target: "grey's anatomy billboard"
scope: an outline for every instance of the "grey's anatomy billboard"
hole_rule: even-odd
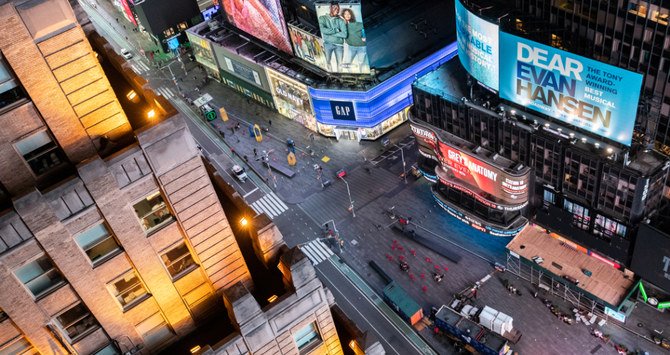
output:
[[[484,85],[494,90],[498,90],[499,82],[499,39],[498,35],[499,31],[498,25],[491,23],[476,16],[470,12],[462,5],[461,1],[456,0],[456,22],[458,46],[458,53],[459,59],[465,69],[477,80]]]
[[[360,3],[341,3],[335,1],[324,3],[314,3],[324,48],[326,70],[335,73],[352,73],[356,74],[369,73],[370,69],[368,61],[366,37],[363,25]]]
[[[500,97],[522,105],[575,126],[625,145],[630,145],[634,127],[642,81],[642,75],[509,34],[500,31]]]

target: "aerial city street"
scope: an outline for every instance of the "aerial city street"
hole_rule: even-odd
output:
[[[374,354],[670,354],[670,1],[504,0],[0,0],[0,239],[0,354]]]

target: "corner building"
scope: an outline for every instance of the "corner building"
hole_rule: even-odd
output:
[[[668,10],[659,5],[634,4],[624,1],[594,4],[584,1],[549,2],[539,0],[508,3],[495,1],[456,1],[459,58],[420,78],[413,85],[414,101],[412,127],[424,159],[420,165],[426,176],[436,181],[433,194],[438,203],[456,218],[492,235],[517,237],[508,245],[510,267],[536,284],[550,288],[557,282],[576,295],[571,300],[596,310],[624,317],[634,308],[627,300],[635,276],[629,269],[639,225],[659,214],[668,197],[667,178],[670,166],[666,146],[668,115],[663,113],[666,75],[660,66],[667,24],[663,25]],[[519,213],[529,224],[504,223]],[[519,209],[509,204],[511,194]],[[521,47],[539,52],[518,52]],[[507,174],[482,174],[485,170]],[[518,175],[527,169],[528,176]]]
[[[193,331],[223,297],[224,290],[232,287],[253,289],[251,277],[195,143],[181,116],[170,109],[157,111],[156,120],[139,128],[132,126],[112,88],[92,48],[69,3],[64,0],[0,1],[0,160],[0,353],[85,354],[112,354],[132,351],[155,352]],[[331,353],[341,352],[336,333],[321,334]],[[328,306],[319,312],[319,327],[333,328]],[[104,60],[123,60],[113,54]],[[159,107],[170,106],[164,100]]]

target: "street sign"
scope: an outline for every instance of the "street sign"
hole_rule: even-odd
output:
[[[205,117],[207,121],[211,121],[215,120],[217,116],[215,111],[212,110],[205,113]]]
[[[207,93],[206,93],[192,102],[197,107],[199,107],[207,103],[213,99],[211,95]]]

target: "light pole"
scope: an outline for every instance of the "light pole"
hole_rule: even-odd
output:
[[[352,215],[355,219],[354,202],[351,197],[350,190],[349,186],[346,180],[342,177],[340,177],[345,184],[347,189],[348,196],[350,204],[350,208],[352,213]]]
[[[173,61],[167,64],[166,66],[170,72],[171,78],[173,82],[177,88],[178,91],[181,95],[181,90],[179,85],[178,84],[175,76],[170,66],[178,61]]]
[[[270,165],[269,154],[270,152],[271,154],[272,150],[268,151],[263,150],[263,152],[262,152],[268,169],[268,173],[269,173],[268,177],[272,180],[274,188],[277,189],[276,179],[273,173]]]
[[[404,153],[403,148],[399,146],[396,143],[396,147],[397,147],[400,149],[401,153],[401,157],[403,168],[403,173],[404,183],[407,184],[406,173],[406,163],[404,157]]]

